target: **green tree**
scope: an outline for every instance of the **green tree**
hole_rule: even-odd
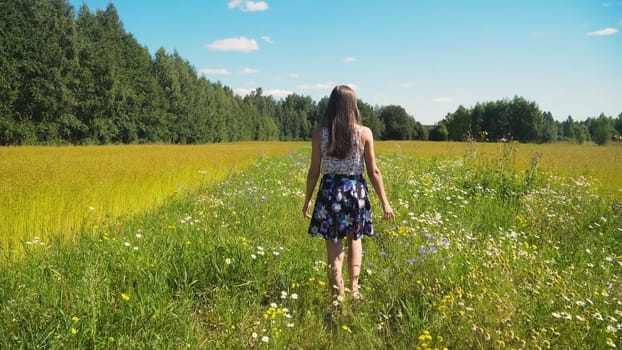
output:
[[[385,125],[372,106],[359,99],[357,102],[357,106],[361,115],[363,124],[371,129],[375,138],[381,139],[385,129]]]
[[[417,128],[415,120],[409,115],[407,113],[403,107],[395,105],[384,106],[380,111],[379,117],[383,122],[386,128],[382,134],[382,140],[411,140],[417,138]]]
[[[590,121],[590,129],[591,137],[594,142],[599,145],[605,145],[611,141],[613,129],[613,123],[612,119],[608,117],[601,113],[599,117],[595,119]]]
[[[541,128],[538,133],[539,134],[538,139],[539,142],[553,142],[558,140],[558,129],[557,125],[550,112],[545,112],[542,116],[543,120]]]
[[[616,119],[614,121],[614,127],[618,134],[618,136],[622,135],[622,113],[620,113]]]
[[[448,114],[443,121],[448,131],[448,136],[449,140],[458,141],[463,141],[467,139],[471,133],[471,116],[469,111],[464,106],[460,105],[455,112]]]
[[[429,139],[432,141],[447,141],[449,138],[449,133],[447,128],[444,122],[442,121],[438,123],[431,129],[431,130],[429,134]]]

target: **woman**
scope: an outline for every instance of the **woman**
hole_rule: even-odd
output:
[[[383,213],[383,219],[394,219],[394,213],[386,197],[381,173],[376,164],[372,131],[368,127],[362,126],[362,120],[357,107],[357,96],[351,88],[342,85],[334,88],[331,94],[321,127],[313,132],[311,162],[307,176],[305,203],[302,210],[305,217],[310,218],[309,235],[325,239],[327,251],[328,263],[330,267],[329,283],[341,297],[346,293],[342,273],[342,268],[345,255],[341,241],[346,237],[348,241],[348,271],[350,279],[349,289],[355,299],[359,299],[358,281],[362,263],[362,235],[373,235],[372,217],[367,185],[363,175],[364,167],[381,202]],[[322,176],[314,207],[311,214],[311,200],[320,172]]]

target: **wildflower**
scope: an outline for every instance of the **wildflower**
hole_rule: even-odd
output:
[[[269,341],[269,337],[267,336],[263,336],[261,340],[262,340],[262,342],[268,343]]]
[[[130,296],[129,295],[125,293],[121,293],[121,297],[124,301],[128,301],[130,300]]]
[[[130,247],[131,244],[128,242],[124,242],[123,244],[125,245],[123,246]]]
[[[607,338],[607,345],[612,348],[616,348],[617,347],[612,338]]]
[[[230,258],[226,258],[225,261],[226,264],[229,265],[233,262],[232,261]]]
[[[352,332],[349,326],[345,325],[342,325],[342,328],[343,330],[349,332],[347,333],[352,333]]]
[[[291,295],[291,299],[297,300],[298,298],[298,294],[296,293],[292,293]]]
[[[421,335],[420,335],[418,339],[421,341],[430,341],[432,340],[432,336],[431,336],[429,331],[428,330],[424,330]]]
[[[72,327],[71,329],[71,333],[72,335],[76,335],[78,332],[78,330],[77,329]]]
[[[255,254],[251,254],[251,258],[254,259],[258,258],[257,257]]]
[[[135,234],[136,238],[140,239],[144,237],[143,236],[140,232]]]
[[[72,321],[77,322],[81,319],[80,318],[76,316],[74,316],[70,319],[72,319]]]
[[[255,339],[259,336],[258,335],[256,332],[253,332],[251,335],[252,338]]]

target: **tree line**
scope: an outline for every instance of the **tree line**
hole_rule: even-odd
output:
[[[583,121],[575,121],[570,115],[562,122],[554,120],[551,113],[541,111],[535,102],[527,100],[516,95],[515,98],[477,104],[468,109],[460,105],[455,112],[449,114],[430,131],[430,140],[443,140],[464,141],[470,139],[485,141],[512,140],[523,142],[535,142],[540,143],[560,141],[565,141],[581,143],[590,140],[600,144],[604,144],[610,141],[621,141],[622,129],[622,112],[615,118],[601,113],[598,117],[590,117]]]
[[[326,108],[328,97],[315,101],[310,97],[294,93],[280,100],[264,94],[260,87],[247,96],[236,95],[231,88],[198,75],[196,69],[177,52],[170,53],[161,47],[153,54],[126,30],[113,3],[92,13],[85,3],[77,11],[65,0],[15,0],[0,2],[0,145],[47,144],[170,143],[180,144],[226,142],[249,140],[309,140],[312,128],[317,127]],[[550,113],[541,113],[535,104],[516,96],[515,100],[480,104],[471,109],[459,108],[433,127],[422,126],[399,105],[372,106],[361,100],[357,101],[365,125],[370,127],[379,140],[465,140],[468,135],[483,135],[485,131],[490,139],[508,137],[527,142],[547,142],[562,139],[584,140],[593,139],[601,124],[606,125],[607,132],[621,134],[622,114],[616,120],[605,116],[579,123],[570,118],[562,123],[554,121]]]

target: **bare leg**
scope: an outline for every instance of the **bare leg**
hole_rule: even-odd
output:
[[[352,239],[352,237],[348,235],[348,269],[350,281],[350,289],[353,294],[356,298],[359,294],[358,289],[358,284],[362,261],[362,239],[360,238],[356,240]]]
[[[326,239],[327,254],[329,267],[329,281],[331,290],[332,290],[338,293],[338,295],[344,295],[345,291],[343,278],[342,273],[342,269],[344,258],[344,254],[342,242],[340,241],[336,243]]]

